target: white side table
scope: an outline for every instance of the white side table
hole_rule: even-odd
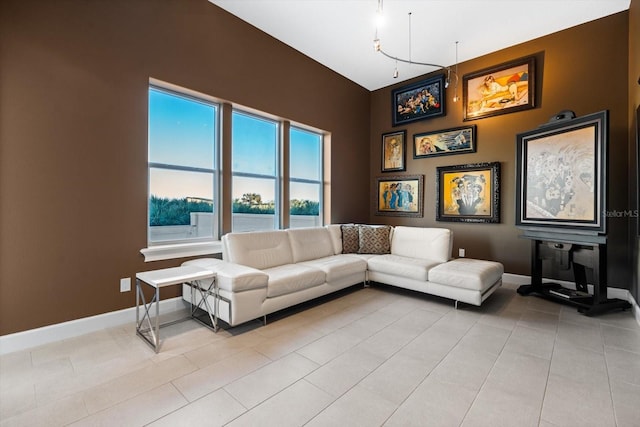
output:
[[[218,309],[219,293],[215,272],[194,266],[181,266],[170,268],[136,273],[136,333],[154,348],[155,352],[158,353],[160,345],[159,328],[191,318],[199,321],[217,332]],[[191,286],[191,308],[189,317],[163,324],[159,323],[160,288],[185,284]],[[211,326],[202,321],[193,314],[203,305],[210,318]],[[153,298],[147,303],[141,286],[142,282],[155,289]],[[198,292],[200,299],[198,304],[194,306],[194,291]],[[214,296],[214,308],[212,311],[207,296]],[[198,281],[211,280],[210,284],[205,288],[198,283]],[[139,312],[141,299],[144,313],[141,319]],[[155,319],[151,319],[151,312],[155,304]],[[142,327],[146,320],[147,327]]]

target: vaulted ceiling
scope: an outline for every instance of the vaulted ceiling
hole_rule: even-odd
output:
[[[374,90],[433,71],[434,67],[407,64],[390,59],[375,51],[373,41],[377,32],[383,50],[392,56],[414,61],[449,66],[456,62],[456,41],[459,62],[471,59],[536,38],[628,9],[631,0],[384,0],[382,7],[382,23],[377,23],[378,0],[208,0],[220,7],[367,89]],[[397,66],[398,78],[393,76]]]

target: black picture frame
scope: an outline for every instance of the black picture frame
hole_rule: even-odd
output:
[[[518,134],[516,140],[516,227],[527,230],[543,230],[556,229],[563,233],[593,234],[606,234],[607,214],[607,191],[606,187],[608,143],[608,110],[576,118],[571,118],[549,123],[538,128]]]
[[[437,76],[415,83],[392,90],[392,122],[394,126],[434,117],[441,116],[446,114],[445,105],[446,100],[445,91],[445,74],[439,74]]]
[[[484,162],[469,164],[437,167],[436,174],[436,187],[437,191],[436,204],[436,221],[486,223],[500,223],[500,162]]]
[[[636,199],[636,208],[634,214],[636,218],[636,225],[637,233],[640,237],[640,106],[638,106],[636,110],[636,124],[635,129],[636,133],[635,138],[636,136],[636,186],[637,190]],[[640,79],[639,82],[640,85]]]
[[[463,76],[463,120],[468,121],[536,108],[536,57],[531,55],[474,72]]]
[[[392,132],[382,134],[381,149],[381,172],[391,172],[406,171],[406,130]]]
[[[386,216],[423,217],[424,175],[399,175],[391,176],[377,177],[374,197],[371,199],[375,201],[375,214]],[[394,197],[391,192],[392,188],[400,188],[400,190]]]
[[[416,159],[444,155],[472,153],[477,151],[476,142],[476,125],[458,127],[441,130],[413,134],[413,158]]]

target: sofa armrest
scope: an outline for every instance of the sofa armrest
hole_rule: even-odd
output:
[[[217,276],[217,281],[219,288],[232,292],[239,292],[267,287],[269,275],[257,269],[239,264],[229,262],[214,258],[202,258],[184,262],[182,265],[192,265],[201,267],[215,272]]]

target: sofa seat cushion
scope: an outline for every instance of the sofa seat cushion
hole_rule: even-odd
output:
[[[482,292],[501,279],[504,272],[504,268],[502,264],[497,262],[464,258],[460,258],[442,264],[432,269],[429,273],[429,281],[460,288],[475,290]]]
[[[240,292],[248,290],[267,287],[269,276],[265,273],[256,269],[242,265],[225,262],[221,260],[213,258],[202,258],[184,262],[182,265],[191,265],[201,267],[215,272],[217,276],[216,279],[219,288],[233,292]]]
[[[367,262],[363,259],[356,256],[344,255],[335,255],[301,263],[300,264],[315,268],[323,271],[326,275],[326,282],[331,282],[354,274],[363,273],[367,270]]]
[[[325,283],[325,274],[322,270],[308,266],[299,264],[288,264],[263,270],[269,277],[267,292],[267,297],[275,297],[299,291],[308,288],[320,285]]]
[[[368,269],[373,272],[377,272],[419,280],[427,281],[430,270],[439,264],[439,262],[425,259],[407,257],[390,254],[386,254],[373,257],[368,260]]]

